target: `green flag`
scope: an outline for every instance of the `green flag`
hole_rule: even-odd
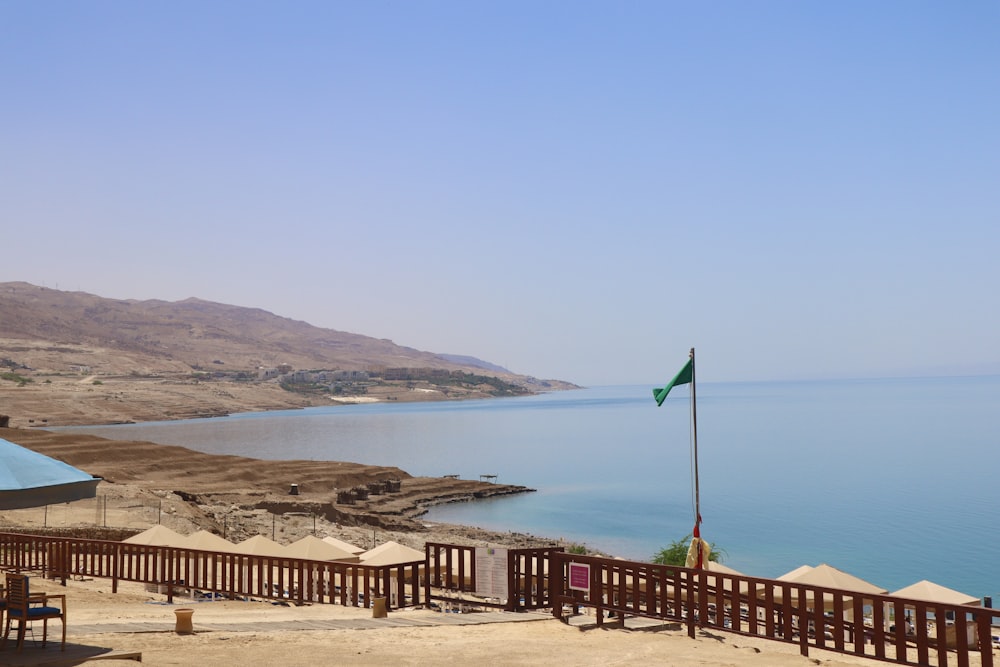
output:
[[[677,374],[665,387],[653,389],[654,397],[658,406],[661,406],[671,389],[676,385],[687,384],[691,382],[693,374],[692,369],[692,360],[690,358]]]

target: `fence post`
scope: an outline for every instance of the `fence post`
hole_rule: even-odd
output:
[[[520,593],[518,587],[518,569],[519,558],[516,550],[509,550],[507,554],[508,562],[507,568],[508,588],[508,597],[507,604],[505,608],[506,611],[517,611],[519,603],[519,599]]]
[[[808,627],[809,619],[805,612],[806,608],[806,592],[804,588],[800,586],[797,588],[798,596],[795,610],[799,635],[800,651],[802,656],[808,657],[809,652],[808,633]],[[882,644],[884,648],[884,642]]]
[[[993,667],[992,625],[993,613],[990,611],[982,611],[975,614],[975,618],[978,629],[978,647],[981,659],[981,667]],[[988,605],[985,609],[989,610]]]
[[[562,619],[563,604],[562,599],[565,594],[564,570],[565,566],[564,562],[555,556],[563,552],[549,552],[548,558],[549,566],[549,580],[548,599],[552,607],[553,616],[558,619]]]
[[[124,557],[120,541],[113,543],[111,558],[112,556],[112,593],[118,593],[118,584],[121,573],[122,565],[122,561]]]

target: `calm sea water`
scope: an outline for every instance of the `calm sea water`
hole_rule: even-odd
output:
[[[893,591],[925,578],[972,595],[1000,600],[1000,454],[1000,376],[981,377],[754,383],[699,383],[697,404],[700,494],[704,536],[725,551],[727,565],[750,575],[775,577],[802,564],[828,563]],[[659,549],[689,533],[694,522],[689,387],[680,387],[657,409],[649,385],[602,387],[521,398],[440,403],[356,405],[237,415],[225,418],[74,429],[108,437],[184,445],[205,452],[273,459],[343,460],[397,466],[417,476],[497,474],[499,482],[531,486],[537,493],[435,508],[427,519],[562,538],[627,558],[648,559]]]

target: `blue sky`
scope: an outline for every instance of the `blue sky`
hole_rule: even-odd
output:
[[[0,107],[0,203],[4,251],[0,278],[118,298],[177,300],[192,297],[259,308],[316,325],[374,336],[428,351],[475,355],[522,373],[592,385],[661,381],[675,374],[694,345],[702,381],[1000,372],[1000,4],[993,2],[536,2],[417,1],[409,2],[0,2],[0,57],[4,100]]]

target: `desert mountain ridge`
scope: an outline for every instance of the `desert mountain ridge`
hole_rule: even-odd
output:
[[[255,308],[235,306],[191,298],[180,301],[110,299],[83,292],[67,292],[18,281],[0,283],[0,414],[11,416],[11,426],[26,418],[33,425],[100,423],[206,416],[240,411],[326,405],[335,400],[350,402],[377,400],[430,400],[525,394],[575,387],[570,383],[518,375],[474,357],[431,353],[363,335],[322,328]]]

